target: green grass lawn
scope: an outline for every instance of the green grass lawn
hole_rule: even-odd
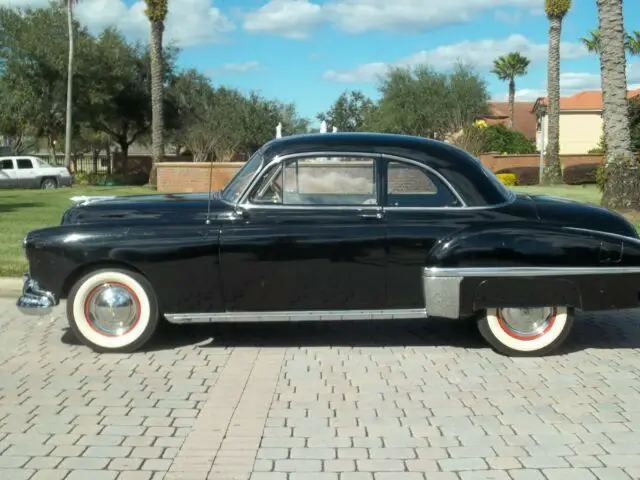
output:
[[[27,232],[34,229],[58,225],[65,210],[73,205],[69,197],[80,195],[120,195],[146,193],[155,193],[151,189],[140,187],[75,187],[69,188],[63,188],[52,190],[0,190],[0,276],[20,276],[25,272],[26,263],[22,250],[22,239]]]
[[[21,245],[24,235],[31,230],[59,224],[63,212],[73,204],[69,197],[80,195],[126,195],[156,193],[145,187],[73,187],[54,190],[0,190],[0,276],[21,276],[26,268],[26,262],[24,258]],[[532,186],[524,187],[513,187],[513,191],[537,194],[545,194],[569,198],[589,203],[600,204],[600,194],[595,185],[581,186],[562,186],[547,187]],[[638,226],[638,220],[633,220]]]

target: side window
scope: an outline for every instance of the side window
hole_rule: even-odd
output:
[[[10,170],[14,169],[13,161],[10,159],[0,160],[0,164],[3,170]]]
[[[355,205],[376,205],[376,164],[373,158],[359,157],[305,157],[287,160],[272,172],[267,173],[256,189],[252,201],[256,203],[276,203],[286,205],[348,206]]]
[[[20,169],[29,169],[33,168],[32,160],[30,159],[21,158],[17,159],[17,168]]]
[[[437,176],[425,169],[412,164],[396,161],[389,161],[387,169],[387,205],[399,207],[448,207],[461,206],[460,201],[447,185]]]

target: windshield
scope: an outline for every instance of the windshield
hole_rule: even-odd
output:
[[[220,196],[223,200],[233,204],[237,202],[240,196],[244,191],[262,165],[263,158],[261,149],[254,153],[254,154],[236,174],[223,190]]]

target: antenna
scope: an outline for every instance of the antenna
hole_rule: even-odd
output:
[[[208,183],[208,193],[207,212],[205,224],[208,225],[211,223],[210,214],[211,210],[211,206],[212,184],[213,162],[213,158],[211,158],[210,161],[209,182]]]

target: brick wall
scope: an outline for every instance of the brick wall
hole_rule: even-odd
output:
[[[479,157],[481,162],[495,173],[505,169],[517,167],[538,167],[540,160],[540,154],[526,155],[509,155],[483,154]],[[563,168],[568,166],[572,166],[580,164],[599,164],[603,163],[603,155],[596,155],[586,154],[584,155],[560,155],[560,160]]]
[[[158,167],[158,191],[178,193],[183,192],[206,192],[208,187],[211,163],[175,162],[162,162]],[[335,175],[335,167],[321,162],[308,162],[298,170],[300,190],[309,193],[328,192],[327,186]],[[432,189],[427,178],[415,176],[412,168],[396,167],[390,170],[390,187],[399,192],[424,191],[425,188]],[[522,166],[538,167],[540,155],[508,155],[484,154],[480,156],[481,162],[494,172],[510,168]],[[222,162],[213,164],[211,183],[213,191],[221,190],[243,164],[243,162]],[[354,193],[368,190],[371,184],[371,168],[363,164],[359,166],[354,162],[345,168],[349,171],[348,177],[353,180]],[[604,160],[602,155],[560,155],[563,167],[581,164],[601,164]],[[294,167],[290,167],[287,173],[287,188],[295,180]]]
[[[221,190],[243,164],[243,162],[196,163],[192,162],[161,162],[157,168],[157,190],[160,192],[183,193],[200,192],[207,192],[210,177],[211,175],[211,186],[213,191]],[[213,171],[209,172],[212,165]]]

